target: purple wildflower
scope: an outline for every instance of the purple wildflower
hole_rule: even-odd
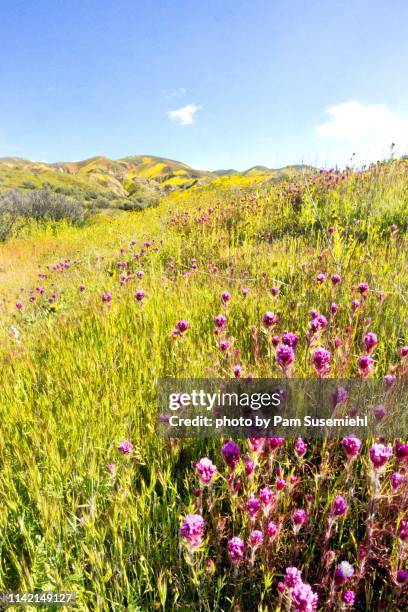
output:
[[[227,291],[223,291],[221,295],[221,301],[225,304],[227,304],[230,300],[231,298],[231,294]]]
[[[331,512],[332,516],[339,517],[343,517],[347,513],[348,507],[347,501],[346,501],[344,497],[340,495],[336,495],[332,503],[331,508]]]
[[[394,384],[396,379],[395,375],[389,374],[388,374],[384,376],[384,384],[387,390],[391,388]]]
[[[347,401],[349,395],[347,389],[344,387],[339,386],[341,387],[336,388],[335,392],[333,394],[331,399],[332,401],[332,405],[333,409],[337,406]]]
[[[342,443],[343,449],[345,450],[346,454],[349,459],[353,458],[357,456],[361,447],[362,443],[360,439],[353,435],[343,438]]]
[[[126,440],[119,444],[117,448],[119,452],[126,455],[131,453],[133,451],[133,447],[132,443],[128,440]]]
[[[285,479],[281,477],[278,477],[275,482],[277,490],[280,491],[286,488],[287,484]]]
[[[217,468],[208,457],[204,457],[199,460],[195,465],[195,469],[200,478],[200,479],[203,484],[207,484],[211,483],[216,472]]]
[[[342,601],[348,606],[353,606],[355,602],[355,594],[353,591],[349,590],[345,590],[342,594]]]
[[[200,546],[203,538],[205,526],[205,522],[202,516],[197,514],[188,514],[184,520],[180,529],[180,534],[187,542],[192,548],[196,548]]]
[[[362,377],[366,377],[372,370],[374,366],[374,362],[372,358],[368,355],[363,355],[359,357],[357,362],[359,373]]]
[[[243,369],[241,365],[238,364],[233,367],[233,371],[235,378],[239,379],[242,377]]]
[[[249,539],[249,543],[251,547],[255,549],[262,545],[263,543],[263,533],[259,530],[253,530],[250,534]]]
[[[284,344],[283,344],[276,350],[276,358],[278,365],[287,370],[293,363],[295,359],[295,354],[293,348]]]
[[[408,541],[408,520],[402,520],[400,524],[399,531],[399,536],[401,540],[405,542]]]
[[[373,411],[375,418],[377,421],[381,421],[386,415],[387,414],[387,410],[385,406],[383,405],[379,405],[375,407],[374,407]]]
[[[334,315],[338,312],[340,307],[339,307],[337,303],[333,302],[332,304],[331,302],[330,311],[332,315]]]
[[[296,333],[285,331],[282,337],[282,343],[290,347],[294,350],[296,349],[298,342],[299,339]]]
[[[395,442],[396,452],[396,458],[401,461],[404,461],[408,459],[408,444],[406,444],[402,443],[398,438]]]
[[[354,311],[355,311],[359,308],[361,304],[359,300],[355,299],[353,301],[352,299],[351,306]]]
[[[306,454],[308,446],[306,442],[300,437],[298,437],[295,443],[295,453],[300,457],[301,457]]]
[[[308,516],[307,512],[303,509],[296,509],[293,513],[291,519],[292,517],[292,521],[294,529],[295,534],[297,534],[301,528],[302,527],[306,524],[308,520]]]
[[[321,378],[322,377],[326,376],[330,370],[331,354],[329,350],[322,347],[318,347],[314,352],[312,358],[312,362],[315,369]]]
[[[261,488],[259,492],[259,497],[263,507],[268,508],[272,503],[274,501],[275,495],[272,490],[268,487],[267,486],[262,488]]]
[[[143,301],[145,294],[144,290],[140,289],[135,292],[134,297],[135,297],[137,301]]]
[[[370,458],[374,468],[378,469],[384,466],[393,454],[393,452],[391,444],[385,445],[378,443],[374,443],[369,451]]]
[[[237,537],[233,537],[233,538],[229,540],[227,546],[229,559],[235,564],[239,564],[243,560],[246,546],[245,542],[241,538]]]
[[[312,589],[310,585],[299,581],[295,586],[291,592],[292,602],[293,603],[295,612],[311,612],[317,609],[318,601],[318,596]]]
[[[402,584],[404,584],[408,582],[408,571],[403,570],[399,570],[396,575],[396,579],[397,583]]]
[[[272,438],[268,438],[268,444],[271,451],[275,451],[276,450],[283,444],[285,439],[284,438],[276,437],[270,437]]]
[[[236,443],[232,441],[228,441],[222,446],[221,452],[227,465],[233,470],[238,462],[241,452],[240,448]]]
[[[179,320],[177,324],[177,327],[180,333],[183,333],[189,329],[189,323],[185,320]]]
[[[247,510],[251,518],[255,518],[255,517],[260,509],[261,505],[259,500],[254,496],[251,496],[248,501],[246,505]]]
[[[285,575],[284,580],[286,586],[290,588],[294,588],[297,584],[302,582],[301,571],[299,570],[295,567],[287,567],[285,571]]]
[[[227,322],[227,317],[221,314],[219,315],[218,315],[214,318],[214,322],[216,326],[218,329],[222,329],[226,326]]]
[[[336,585],[339,585],[351,578],[354,574],[354,569],[350,563],[346,561],[342,561],[337,567],[334,573],[334,581]]]
[[[376,334],[369,332],[365,335],[364,339],[364,343],[368,354],[371,354],[378,343],[378,339],[376,335]]]
[[[273,313],[269,311],[265,313],[263,319],[264,324],[268,327],[270,327],[276,323],[277,321],[277,316]]]
[[[391,485],[394,490],[398,488],[405,482],[405,475],[398,472],[394,472],[390,477],[390,479]]]
[[[278,527],[275,522],[271,521],[269,521],[267,525],[267,533],[269,538],[270,538],[274,537],[277,533],[278,531]]]
[[[248,476],[254,471],[255,465],[253,461],[249,456],[250,455],[246,455],[244,459],[245,463],[245,475]]]

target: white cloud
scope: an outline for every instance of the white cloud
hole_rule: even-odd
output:
[[[375,105],[364,105],[355,101],[350,101],[328,108],[326,112],[331,118],[330,120],[317,126],[316,131],[319,135],[326,136],[333,136],[338,138],[353,139],[357,139],[369,133],[371,134],[375,133],[379,135],[395,136],[408,135],[408,121],[403,120],[395,113],[391,111],[383,104]]]
[[[356,157],[360,162],[373,161],[386,157],[389,153],[391,144],[395,143],[395,152],[399,154],[406,153],[408,146],[408,121],[389,109],[385,104],[371,104],[365,105],[353,100],[327,108],[326,112],[329,117],[328,121],[315,126],[315,132],[337,148],[339,144],[343,142],[343,149],[348,142],[349,152],[356,152]]]
[[[183,125],[192,125],[195,121],[195,115],[202,107],[193,103],[192,103],[175,110],[169,110],[166,114],[168,118],[172,121],[176,121]]]

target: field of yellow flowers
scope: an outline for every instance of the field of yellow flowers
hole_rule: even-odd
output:
[[[376,378],[384,380],[384,404],[373,407],[379,420],[384,417],[396,380],[407,376],[407,257],[408,161],[397,160],[358,171],[323,171],[296,181],[257,185],[247,190],[207,186],[167,196],[158,207],[139,213],[103,215],[79,229],[57,224],[35,230],[23,240],[11,240],[0,247],[0,549],[0,591],[60,590],[76,592],[78,610],[243,610],[406,610],[408,578],[408,440],[362,439],[353,436],[340,440],[266,439],[209,441],[164,439],[158,435],[157,381],[160,377],[267,378]]]

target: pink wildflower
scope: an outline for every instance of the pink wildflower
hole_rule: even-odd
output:
[[[365,335],[364,339],[364,343],[368,354],[371,354],[374,349],[378,343],[378,339],[376,335],[376,334],[369,332]]]
[[[386,445],[378,443],[374,443],[370,449],[369,448],[369,453],[371,461],[373,465],[376,469],[382,468],[392,456],[393,452],[391,444]]]
[[[204,457],[199,460],[195,465],[195,470],[199,476],[202,483],[207,484],[211,483],[217,470],[217,468],[208,457]]]
[[[300,437],[298,437],[295,443],[295,453],[300,457],[301,457],[306,454],[308,446],[306,442]]]
[[[391,485],[394,490],[398,489],[405,481],[405,476],[402,474],[398,472],[394,472],[390,477]]]
[[[263,543],[263,533],[259,530],[253,530],[250,535],[249,538],[249,543],[251,547],[255,549],[262,545]]]
[[[329,350],[322,347],[318,347],[314,352],[312,356],[312,362],[314,367],[316,371],[319,375],[321,377],[327,376],[330,370],[331,354]]]
[[[221,314],[219,315],[217,315],[214,319],[215,324],[218,329],[222,329],[226,326],[227,322],[227,317]]]
[[[351,564],[346,561],[342,561],[337,567],[334,574],[334,581],[336,585],[339,585],[351,578],[354,574],[354,569]]]
[[[133,450],[133,444],[128,440],[126,440],[119,444],[117,448],[119,452],[126,455],[131,453]]]
[[[295,359],[295,354],[293,349],[289,346],[283,344],[276,350],[276,360],[279,366],[286,370],[292,365]]]
[[[136,300],[140,302],[144,300],[145,294],[144,290],[140,289],[135,292],[134,296],[136,299]]]
[[[251,496],[248,501],[246,505],[247,510],[251,518],[251,519],[255,518],[260,509],[261,505],[259,500],[254,496]]]
[[[236,443],[232,441],[228,441],[222,446],[221,452],[228,466],[233,470],[238,462],[241,452],[240,448]]]
[[[347,501],[346,501],[344,497],[340,495],[336,495],[332,503],[331,508],[331,514],[336,517],[343,517],[347,513],[348,507]]]
[[[290,588],[294,588],[298,583],[302,582],[301,573],[302,572],[295,567],[287,567],[285,571],[285,575],[284,580],[286,586]]]
[[[299,581],[291,591],[291,597],[295,612],[311,612],[317,609],[318,602],[318,596],[312,589],[310,585]]]
[[[198,548],[202,542],[203,537],[205,528],[205,522],[202,516],[197,514],[188,514],[184,520],[180,529],[180,534],[189,545],[193,548]]]
[[[362,377],[367,377],[369,373],[373,370],[374,364],[374,360],[368,355],[363,355],[359,357],[357,362],[359,373]]]
[[[353,606],[355,602],[355,594],[353,591],[349,590],[345,590],[342,594],[342,601],[348,606]]]
[[[241,538],[237,537],[233,537],[233,538],[229,540],[227,545],[228,553],[229,558],[233,564],[239,564],[243,560],[245,552],[246,544]]]
[[[307,512],[303,509],[297,509],[293,512],[292,516],[292,520],[295,530],[296,531],[297,531],[308,522],[308,517]]]
[[[267,327],[271,327],[273,325],[277,322],[277,316],[273,313],[269,311],[264,314],[263,321]]]
[[[187,321],[185,320],[179,320],[177,324],[177,327],[180,333],[183,333],[189,329],[189,325]]]
[[[227,304],[230,300],[231,298],[231,294],[227,291],[223,291],[221,295],[221,300],[223,304]]]
[[[267,525],[267,534],[269,538],[273,538],[277,533],[278,531],[278,527],[275,522],[271,521],[269,521]]]
[[[361,447],[362,443],[360,439],[353,435],[343,438],[342,443],[343,449],[345,450],[346,454],[349,459],[353,458],[357,456]]]

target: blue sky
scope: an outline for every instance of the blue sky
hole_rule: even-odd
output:
[[[302,162],[324,165],[345,164],[354,152],[360,164],[388,154],[390,143],[396,141],[397,151],[408,151],[408,38],[406,34],[408,7],[406,0],[345,0],[341,1],[251,0],[2,0],[0,27],[0,156],[15,155],[31,159],[51,161],[81,159],[99,154],[115,158],[133,154],[153,154],[180,160],[199,168],[246,168],[258,163],[273,167]]]

